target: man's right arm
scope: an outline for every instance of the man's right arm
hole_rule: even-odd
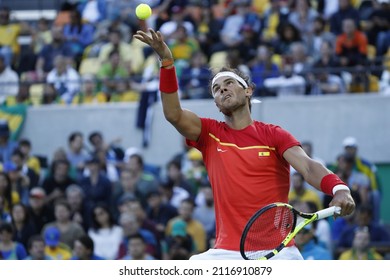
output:
[[[163,66],[160,70],[160,87],[164,116],[183,136],[191,140],[196,141],[201,133],[201,120],[197,115],[190,111],[182,109],[178,92],[177,77],[172,63],[171,65]],[[169,48],[163,40],[161,33],[153,30],[149,29],[151,36],[142,31],[138,31],[133,37],[151,46],[161,60],[172,60],[172,54]]]

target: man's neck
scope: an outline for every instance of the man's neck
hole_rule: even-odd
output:
[[[249,114],[242,112],[236,112],[238,113],[234,113],[230,116],[226,116],[225,114],[225,120],[228,126],[233,129],[238,130],[244,129],[245,128],[253,123],[253,121],[250,115],[251,114]]]

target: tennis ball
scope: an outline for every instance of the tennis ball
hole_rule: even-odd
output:
[[[136,8],[135,12],[137,17],[142,20],[144,20],[150,17],[152,13],[151,7],[149,5],[145,4],[139,4]]]

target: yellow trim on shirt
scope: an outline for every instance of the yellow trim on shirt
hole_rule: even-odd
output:
[[[226,146],[235,147],[240,150],[257,149],[259,148],[264,149],[275,150],[275,148],[274,147],[264,146],[256,146],[240,147],[235,144],[231,143],[229,143],[221,142],[219,138],[218,138],[214,135],[210,133],[209,132],[209,136],[215,140],[221,144],[219,145]]]

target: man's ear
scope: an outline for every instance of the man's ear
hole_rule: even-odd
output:
[[[253,93],[253,88],[249,87],[246,89],[245,90],[245,94],[247,97],[251,97]]]

